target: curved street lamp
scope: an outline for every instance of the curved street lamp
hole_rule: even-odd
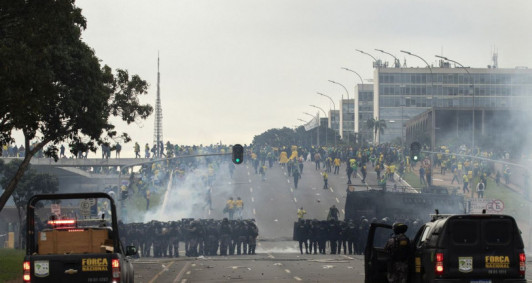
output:
[[[328,81],[334,84],[341,85],[339,86],[343,87],[346,92],[347,95],[348,105],[349,106],[349,94],[347,88],[342,84],[335,81],[330,80]],[[348,144],[349,142],[349,132],[348,130],[347,139]],[[348,108],[348,113],[349,111],[349,107]],[[342,112],[341,110],[340,113]]]
[[[375,50],[388,55],[392,56],[394,59],[394,67],[396,68],[400,68],[400,60],[392,54],[380,49],[375,49]]]
[[[310,106],[318,109],[322,111],[323,112],[325,117],[327,117],[327,115],[325,111],[320,107],[313,105],[308,105]],[[325,144],[327,147],[328,143],[328,139],[327,128],[326,131],[326,142]],[[319,120],[318,123],[318,127],[322,126],[319,124],[321,124]]]
[[[360,74],[353,70],[348,68],[342,67],[342,69],[353,73],[357,75],[360,80],[362,85],[364,84],[362,77],[361,78]],[[356,104],[354,106],[354,121],[352,122],[356,123],[358,111],[358,105]],[[354,96],[356,97],[356,85],[355,83]],[[357,135],[357,132],[355,132],[355,135]],[[356,129],[356,124],[354,126]],[[356,99],[355,100],[356,103]]]
[[[369,56],[373,59],[375,63],[377,63],[377,59],[372,55],[368,53],[358,49],[355,50],[361,53]]]
[[[335,104],[331,97],[322,93],[318,92],[316,93],[318,94],[325,97],[329,98],[329,99],[333,104],[333,113],[335,113]],[[336,133],[335,132],[334,139],[334,144],[336,148],[337,142]],[[337,127],[339,121],[336,121]],[[331,115],[331,119],[333,116],[334,115]],[[333,125],[332,121],[331,124],[332,125]],[[334,131],[334,128],[333,129]]]

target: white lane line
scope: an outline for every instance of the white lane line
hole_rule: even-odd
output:
[[[292,272],[288,269],[285,269],[285,272],[289,274]]]
[[[294,279],[298,281],[302,281],[302,279],[300,277],[296,276],[294,276]]]
[[[187,279],[184,279],[180,282],[182,283],[186,283],[187,281]]]
[[[345,214],[345,211],[346,210],[342,209],[342,213]]]
[[[294,200],[297,204],[297,200],[294,196]]]
[[[254,202],[254,197],[251,197],[251,201]]]
[[[211,210],[209,210],[208,214],[211,215]]]
[[[250,176],[250,172],[247,172],[248,176]]]
[[[293,194],[293,188],[290,188],[290,190]]]
[[[253,214],[256,215],[256,212],[254,208],[253,210]]]
[[[253,192],[253,188],[251,186],[250,188],[250,192]]]
[[[334,191],[331,186],[329,189],[331,192],[335,192]]]
[[[186,274],[189,275],[191,274],[191,271],[187,271]]]
[[[340,203],[338,198],[336,198],[337,203]]]
[[[287,183],[290,183],[290,180],[287,180]]]
[[[252,180],[248,179],[248,182],[251,183],[251,181]]]

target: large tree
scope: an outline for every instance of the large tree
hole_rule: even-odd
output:
[[[130,140],[126,133],[117,133],[111,119],[116,117],[128,123],[147,118],[153,110],[150,105],[144,105],[139,102],[139,96],[146,93],[148,84],[137,75],[131,76],[124,70],[117,70],[114,74],[110,67],[101,65],[93,50],[81,40],[81,33],[86,27],[86,21],[79,8],[75,6],[74,0],[5,0],[0,2],[0,93],[2,98],[0,105],[0,144],[11,143],[13,131],[21,131],[24,137],[25,155],[15,174],[4,189],[0,199],[0,212],[14,191],[34,155],[47,146],[47,154],[58,158],[56,145],[65,141],[77,147],[93,149],[97,145],[122,136],[126,142]]]

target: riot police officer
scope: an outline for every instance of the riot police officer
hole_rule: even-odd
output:
[[[392,227],[395,234],[386,242],[385,249],[390,255],[390,261],[388,265],[388,272],[387,276],[390,283],[407,283],[408,267],[408,261],[410,254],[410,240],[405,234],[408,228],[406,224],[400,223],[394,223]]]

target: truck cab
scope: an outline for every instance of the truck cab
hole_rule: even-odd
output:
[[[79,193],[71,194],[36,195],[29,200],[27,207],[26,255],[23,264],[23,282],[134,282],[134,273],[130,257],[136,254],[136,248],[132,246],[124,248],[120,241],[116,211],[114,200],[108,195],[104,193]]]
[[[411,254],[409,264],[409,271],[408,282],[455,282],[480,283],[525,282],[526,258],[524,251],[524,246],[519,229],[513,217],[507,215],[489,214],[473,214],[469,215],[432,215],[432,221],[425,223],[417,232],[415,237],[411,241]],[[393,233],[391,225],[372,223],[369,231],[365,254],[366,282],[387,282],[386,275],[388,262],[390,257],[384,249],[383,239]]]

